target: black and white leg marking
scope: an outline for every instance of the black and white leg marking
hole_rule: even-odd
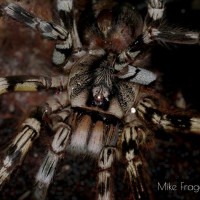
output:
[[[135,63],[136,63],[141,59],[142,55],[141,56],[141,51],[135,51],[131,49],[130,50],[122,52],[117,58],[115,61],[115,63],[114,67],[117,72],[117,76],[122,79],[127,79],[131,82],[135,82],[141,84],[147,85],[156,79],[156,75],[152,72],[143,68],[137,67],[137,63],[135,67],[134,64]],[[143,41],[141,42],[145,45],[143,42]],[[132,64],[129,64],[130,63]]]
[[[67,93],[62,93],[51,99],[50,99],[43,105],[37,108],[31,112],[30,116],[26,119],[22,125],[21,131],[19,132],[7,149],[5,157],[1,160],[0,165],[0,188],[9,177],[15,168],[20,165],[31,147],[33,143],[39,136],[40,131],[41,127],[41,122],[46,116],[48,117],[54,112],[58,110],[67,106],[69,102],[68,103]],[[65,113],[60,113],[60,118],[61,116],[64,120],[66,115],[68,115],[69,111],[64,109],[63,112]],[[56,127],[54,124],[55,124],[55,118],[56,120],[55,116],[53,121],[52,119],[53,126]],[[59,122],[58,125],[59,127]]]
[[[60,23],[62,27],[69,31],[68,39],[67,37],[66,40],[59,42],[57,42],[57,43],[54,50],[52,60],[55,65],[60,65],[66,62],[66,60],[69,56],[71,54],[73,42],[72,41],[72,36],[71,32],[73,25],[73,14],[72,10],[73,6],[73,0],[58,0],[56,1],[57,11],[60,19]]]
[[[97,199],[100,200],[113,200],[114,198],[114,196],[112,188],[112,169],[113,163],[115,159],[116,155],[116,149],[113,147],[106,147],[101,151],[98,163],[98,166],[100,171],[98,172],[97,189]]]
[[[69,35],[67,39],[65,40],[57,43],[53,53],[53,63],[57,65],[60,65],[65,64],[70,54],[73,52],[79,51],[82,47],[77,30],[76,20],[75,19],[73,9],[73,0],[57,0],[57,9],[60,19],[61,26],[62,26],[67,30],[69,31]]]
[[[143,85],[147,85],[151,83],[156,80],[157,77],[156,74],[144,68],[143,66],[149,56],[149,51],[148,53],[149,48],[147,44],[145,44],[142,37],[138,37],[138,39],[131,45],[127,51],[124,51],[119,54],[115,61],[115,63],[114,67],[117,73],[116,75],[121,79],[124,79],[128,81],[138,83]]]
[[[68,80],[67,76],[59,76],[51,77],[33,76],[10,76],[6,77],[0,77],[0,94],[6,93],[9,92],[29,92],[43,90],[48,90],[52,89],[62,91],[62,90],[67,88],[67,80]]]
[[[51,115],[50,117],[52,120],[53,127],[52,128],[55,133],[53,140],[50,146],[47,154],[43,161],[43,162],[36,176],[35,181],[36,182],[35,186],[29,195],[32,195],[32,198],[38,200],[44,200],[46,196],[47,191],[52,180],[58,163],[63,156],[66,150],[67,145],[69,142],[71,131],[71,130],[70,126],[64,123],[64,122],[69,115],[70,111],[67,107],[66,109],[56,114]]]
[[[147,4],[148,8],[148,11],[149,17],[153,19],[154,21],[159,20],[163,17],[164,9],[164,5],[163,0],[148,0]]]
[[[136,109],[136,114],[137,112],[138,116],[147,121],[156,125],[157,125],[158,128],[162,128],[169,132],[174,131],[189,132],[197,134],[200,134],[200,117],[193,117],[188,114],[188,116],[185,112],[183,116],[181,113],[174,112],[174,114],[169,114],[158,109],[155,103],[154,99],[150,98],[144,98],[139,104]]]
[[[122,150],[127,163],[127,166],[126,171],[127,171],[133,195],[134,200],[146,200],[150,199],[149,193],[146,186],[147,184],[147,178],[145,177],[144,166],[144,162],[141,158],[140,152],[139,149],[139,143],[143,143],[145,140],[145,134],[148,134],[146,133],[145,133],[141,126],[138,126],[134,125],[134,121],[129,128],[129,126],[124,129],[122,136]],[[142,139],[141,141],[141,137],[142,135]]]
[[[162,25],[158,27],[148,27],[144,32],[143,36],[143,40],[145,44],[148,44],[154,41],[157,41],[163,43],[169,42],[167,43],[185,44],[200,44],[200,32],[190,31],[172,28],[168,26],[166,27],[163,25]]]
[[[1,6],[0,9],[2,10],[3,14],[7,15],[20,22],[38,31],[45,37],[50,39],[59,40],[66,40],[67,37],[68,39],[69,32],[61,26],[57,25],[52,22],[48,22],[41,19],[28,12],[18,5],[13,3],[9,3],[4,6]]]
[[[4,183],[6,181],[17,166],[21,165],[22,162],[27,153],[31,147],[33,143],[39,136],[40,131],[41,127],[41,122],[40,116],[38,119],[37,113],[25,120],[22,126],[21,130],[13,140],[12,142],[7,149],[5,157],[2,160],[0,166],[0,185],[1,187]]]
[[[144,29],[143,40],[145,44],[148,44],[154,41],[157,41],[162,43],[169,42],[167,43],[187,44],[200,44],[200,33],[196,31],[189,31],[185,29],[181,29],[167,26],[165,26],[165,24],[160,22],[163,16],[164,10],[164,5],[163,0],[149,0],[148,3],[148,13],[147,17],[145,21],[146,25],[145,24]],[[154,22],[158,22],[159,23],[154,23]]]
[[[137,67],[130,65],[128,65],[117,74],[117,76],[121,79],[126,80],[132,82],[138,83],[143,85],[147,85],[156,80],[157,76],[156,74],[150,71],[143,68]]]

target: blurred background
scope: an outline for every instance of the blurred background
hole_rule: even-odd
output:
[[[145,156],[148,163],[148,170],[152,180],[151,185],[156,199],[198,200],[200,196],[200,190],[197,194],[192,191],[158,191],[158,183],[170,182],[172,184],[180,184],[180,182],[184,182],[189,185],[200,185],[200,152],[199,148],[200,140],[200,136],[188,134],[184,135],[180,133],[168,134],[161,131],[155,133],[155,143],[154,148],[147,151]],[[197,45],[192,46],[188,45],[168,45],[166,46],[156,46],[153,50],[151,66],[152,71],[159,73],[160,77],[156,84],[157,89],[167,97],[172,106],[180,106],[184,110],[192,109],[195,113],[200,111],[200,96],[199,98],[200,84],[199,72],[200,64],[200,47]],[[43,39],[37,33],[6,17],[0,17],[0,76],[17,75],[24,74],[28,75],[33,74],[49,75],[58,73],[56,67],[51,64],[51,56],[54,42]],[[95,193],[95,185],[96,173],[95,168],[96,164],[88,158],[78,157],[78,158],[68,154],[59,167],[55,178],[49,190],[47,200],[63,200],[94,199]],[[42,92],[38,94],[30,93],[5,94],[0,97],[0,148],[2,152],[16,132],[19,124],[24,118],[29,110],[35,105],[39,105],[46,100],[51,93]],[[26,158],[22,167],[13,174],[10,181],[3,189],[0,193],[0,200],[15,200],[24,192],[31,188],[34,181],[34,176],[46,151],[45,133],[41,133],[41,137]],[[185,27],[192,30],[200,30],[200,0],[167,0],[165,18],[167,22],[175,27]],[[15,0],[10,2],[16,2],[29,11],[34,13],[44,19],[51,20],[53,15],[53,0],[47,0],[43,1],[39,0]],[[123,164],[119,164],[116,170],[116,177],[115,192],[117,200],[121,200],[129,197],[129,188],[123,177],[125,167]],[[140,11],[143,16],[146,14],[146,5],[144,0],[129,0],[129,2],[134,4]],[[76,4],[84,5],[87,0],[81,0]],[[0,0],[0,4],[7,1]]]

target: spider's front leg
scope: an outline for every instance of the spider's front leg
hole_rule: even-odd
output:
[[[69,104],[68,103],[67,94],[65,93],[61,93],[61,94],[56,97],[58,98],[51,99],[48,101],[42,106],[38,107],[32,111],[28,118],[26,119],[22,125],[21,130],[13,140],[6,150],[5,155],[0,161],[0,187],[4,184],[11,174],[18,166],[22,164],[24,158],[30,149],[34,141],[39,137],[41,128],[41,124],[44,118],[44,117],[48,117],[51,113],[64,107]]]

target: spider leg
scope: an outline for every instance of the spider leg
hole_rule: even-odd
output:
[[[141,117],[144,120],[155,125],[159,128],[163,128],[165,130],[169,132],[176,131],[181,131],[187,133],[191,133],[200,134],[200,117],[196,117],[191,115],[188,113],[184,112],[184,114],[179,111],[180,112],[176,111],[167,112],[165,109],[163,112],[163,109],[159,108],[159,105],[157,105],[157,99],[156,99],[149,97],[145,97],[138,105],[136,109],[136,112],[140,118]]]
[[[143,36],[144,43],[148,44],[154,41],[157,41],[163,43],[169,42],[168,43],[187,44],[200,44],[200,32],[194,31],[190,31],[182,29],[174,28],[168,26],[162,25],[158,27],[155,27],[151,26],[146,29]]]
[[[164,9],[164,4],[163,0],[148,0],[147,2],[148,10],[148,14],[147,18],[149,18],[154,21],[159,20],[163,17],[164,12],[165,8]]]
[[[0,185],[1,187],[4,183],[9,177],[16,167],[21,164],[25,156],[31,147],[33,143],[39,136],[40,131],[41,127],[41,121],[40,117],[37,116],[37,112],[36,114],[31,115],[26,119],[22,125],[21,131],[18,134],[14,139],[10,145],[7,150],[7,154],[2,160],[0,167]]]
[[[21,130],[13,140],[6,150],[6,154],[4,158],[0,159],[0,187],[3,187],[2,186],[9,177],[14,170],[20,165],[31,147],[33,143],[39,136],[41,127],[41,123],[44,117],[51,114],[53,112],[68,105],[67,97],[67,93],[63,93],[59,95],[58,95],[56,99],[51,99],[46,103],[42,106],[38,107],[31,112],[29,116],[24,122],[22,125]]]
[[[148,48],[145,47],[147,46],[140,38],[140,43],[138,40],[139,46],[144,46],[143,50],[141,47],[140,50],[136,46],[137,44],[132,46],[134,47],[129,49],[128,50],[123,52],[119,55],[115,64],[114,67],[117,73],[116,74],[117,77],[126,81],[138,83],[143,85],[147,85],[149,84],[157,79],[157,75],[153,72],[147,69],[145,69],[146,65],[146,63],[149,59],[150,55],[149,56]]]
[[[157,76],[156,74],[147,69],[145,69],[147,63],[150,57],[148,45],[144,43],[144,41],[139,37],[137,41],[126,51],[123,51],[123,52],[119,54],[115,63],[114,67],[117,73],[118,74],[116,74],[118,78],[132,82],[138,83],[143,85],[147,85],[156,80]]]
[[[69,37],[62,41],[57,43],[53,53],[53,63],[57,65],[59,65],[64,64],[67,60],[69,56],[72,52],[79,52],[82,48],[82,44],[81,44],[77,29],[77,26],[75,18],[75,13],[72,11],[74,11],[73,6],[74,1],[72,0],[57,0],[57,10],[60,18],[60,22],[62,26],[63,27],[70,32]]]
[[[161,20],[163,16],[164,10],[164,5],[163,0],[149,0],[147,4],[148,4],[148,14],[145,20],[144,32],[143,36],[143,40],[145,44],[148,44],[154,41],[157,41],[163,43],[170,42],[168,43],[187,44],[200,44],[200,33],[197,31],[191,31],[181,28],[175,28],[168,26],[161,22]]]
[[[55,40],[67,40],[67,39],[69,36],[69,32],[61,26],[53,23],[54,22],[48,22],[41,19],[28,12],[18,5],[13,3],[7,3],[9,4],[2,5],[1,4],[0,9],[4,15],[7,15],[16,20],[34,29],[35,30],[40,32],[44,37]]]
[[[107,146],[109,147],[104,147],[101,152],[100,155],[98,162],[98,166],[100,170],[99,170],[98,174],[97,185],[97,199],[100,200],[113,200],[114,198],[114,196],[112,188],[112,169],[113,163],[115,159],[116,153],[116,149],[113,147],[111,147]]]
[[[46,89],[47,90],[52,89],[61,90],[66,89],[67,85],[67,80],[68,80],[67,76],[57,76],[53,77],[35,76],[10,76],[6,77],[0,78],[0,94],[2,94],[8,92],[27,91],[29,92],[34,91],[42,90]]]
[[[52,129],[55,133],[53,140],[49,148],[48,152],[41,165],[35,179],[35,185],[32,191],[29,191],[24,194],[20,197],[20,200],[27,199],[27,197],[33,199],[37,200],[41,200],[45,199],[47,191],[52,180],[58,163],[64,155],[68,143],[70,138],[71,130],[70,126],[65,123],[65,121],[69,115],[70,113],[70,108],[66,108],[61,111],[61,112],[54,114],[53,113],[50,117],[52,121]]]
[[[145,172],[144,169],[144,160],[141,156],[140,147],[147,139],[149,131],[146,129],[140,124],[135,120],[128,124],[125,128],[122,134],[122,139],[121,143],[122,147],[122,151],[126,160],[127,166],[126,171],[127,171],[133,195],[133,199],[136,200],[143,200],[151,199],[151,197],[149,189],[147,186],[149,178]]]
[[[146,69],[130,65],[127,65],[127,66],[122,69],[124,70],[118,71],[120,72],[116,75],[121,79],[126,80],[132,82],[138,83],[143,85],[147,85],[156,80],[157,76],[156,74]]]

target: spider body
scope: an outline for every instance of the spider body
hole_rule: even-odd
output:
[[[86,150],[85,146],[87,141],[89,150],[90,148],[90,144],[93,145],[90,141],[90,139],[100,143],[97,145],[96,146],[93,153],[98,154],[100,149],[106,145],[116,145],[117,139],[120,131],[118,126],[122,126],[125,122],[124,123],[124,118],[132,107],[134,103],[136,98],[136,94],[138,93],[139,87],[133,83],[126,83],[122,81],[118,80],[118,78],[114,76],[114,70],[112,66],[113,60],[108,56],[104,56],[96,62],[96,55],[89,55],[87,59],[87,66],[82,59],[78,64],[73,67],[69,76],[69,97],[70,95],[72,109],[79,111],[77,115],[83,113],[87,113],[87,116],[90,116],[87,123],[85,123],[89,126],[85,128],[85,134],[81,133],[74,134],[73,138],[72,136],[71,146],[77,146],[72,143],[80,140],[80,136],[84,141],[81,147],[76,147],[82,151]],[[98,118],[100,120],[97,127],[97,125],[92,126],[92,122],[94,124],[98,122]],[[104,132],[108,133],[108,135],[104,136]],[[93,66],[94,62],[96,67]],[[77,127],[77,122],[76,123],[75,127]],[[96,129],[99,130],[96,133]],[[96,147],[97,147],[98,145],[98,152]],[[80,120],[76,120],[74,121],[81,121]],[[82,127],[81,130],[84,130]],[[80,132],[79,127],[78,130]]]
[[[35,141],[39,136],[43,125],[50,127],[53,133],[52,140],[49,145],[47,154],[42,163],[35,178],[35,185],[31,191],[24,195],[21,199],[29,198],[34,199],[45,199],[47,191],[55,173],[57,165],[66,152],[70,151],[80,154],[88,154],[96,160],[98,166],[97,179],[97,193],[96,198],[100,200],[114,200],[113,185],[113,168],[115,160],[125,162],[131,190],[131,197],[135,200],[152,198],[148,183],[148,177],[144,169],[145,162],[141,152],[152,138],[153,132],[158,129],[163,129],[168,132],[180,131],[200,134],[200,118],[180,111],[170,111],[167,103],[155,90],[148,86],[156,79],[156,75],[144,67],[148,57],[151,45],[157,42],[162,42],[194,44],[199,44],[199,32],[178,30],[174,31],[169,27],[161,23],[164,11],[164,3],[160,0],[149,0],[147,4],[148,12],[144,21],[137,10],[130,4],[120,4],[114,1],[109,2],[105,1],[89,2],[83,14],[77,13],[73,0],[56,0],[56,8],[59,19],[59,23],[48,22],[37,17],[15,4],[9,3],[1,6],[1,12],[39,32],[45,37],[56,41],[52,59],[53,63],[61,68],[63,73],[56,76],[10,76],[0,78],[0,94],[11,92],[51,90],[60,92],[52,96],[48,101],[32,110],[27,118],[23,123],[19,132],[7,148],[5,156],[1,159],[0,172],[0,185],[4,184],[16,168],[21,165],[26,155]]]

